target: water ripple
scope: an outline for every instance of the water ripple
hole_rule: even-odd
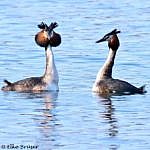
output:
[[[0,139],[0,145],[13,143],[27,145],[27,144],[38,145],[40,149],[53,150],[72,149],[92,149],[90,150],[107,149],[113,150],[129,148],[133,150],[143,149],[148,150],[150,146],[149,141],[149,119],[150,107],[149,103],[150,95],[149,66],[150,62],[149,57],[149,28],[150,24],[149,17],[149,12],[150,5],[149,1],[142,2],[137,0],[134,3],[130,1],[114,1],[112,6],[112,0],[104,1],[91,0],[85,1],[68,1],[64,0],[60,1],[53,0],[49,1],[43,0],[30,0],[22,1],[16,0],[12,1],[0,1],[1,34],[0,47],[1,51],[0,60],[0,67],[1,73],[0,82],[2,87],[3,79],[7,78],[11,81],[15,81],[24,77],[35,76],[39,76],[44,72],[45,60],[44,50],[36,45],[34,41],[34,36],[38,31],[37,24],[42,21],[49,23],[54,20],[60,24],[56,31],[62,34],[62,44],[57,48],[53,48],[57,68],[58,68],[60,80],[60,93],[29,93],[7,92],[0,92],[0,97],[1,101],[0,108],[0,119],[1,117],[0,130],[1,134]],[[116,78],[124,79],[138,86],[147,84],[146,89],[149,92],[145,95],[103,97],[92,95],[91,88],[99,69],[103,64],[107,56],[108,48],[106,43],[98,45],[95,41],[114,28],[117,28],[123,32],[119,36],[121,45],[117,53],[113,75]]]

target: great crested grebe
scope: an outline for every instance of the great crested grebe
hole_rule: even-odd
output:
[[[45,47],[46,62],[46,66],[44,75],[40,77],[32,77],[17,81],[17,82],[12,83],[6,80],[3,81],[8,85],[2,87],[2,90],[7,91],[43,91],[48,90],[57,91],[59,90],[58,83],[59,79],[57,70],[55,65],[53,52],[52,51],[52,47],[55,46],[55,47],[59,45],[61,43],[61,39],[60,35],[54,32],[53,29],[57,27],[58,26],[55,22],[50,24],[50,26],[48,26],[44,23],[42,22],[38,27],[43,30],[37,34],[36,33],[35,39],[36,43],[42,47]]]
[[[114,30],[107,34],[101,39],[95,42],[97,43],[105,41],[108,41],[109,53],[107,59],[104,64],[102,68],[100,70],[97,75],[96,80],[93,86],[92,91],[101,94],[117,94],[115,95],[124,94],[133,94],[137,93],[141,94],[146,92],[144,89],[145,86],[142,86],[138,88],[125,81],[124,81],[117,79],[113,79],[112,76],[112,70],[114,63],[115,57],[117,50],[118,49],[120,44],[118,39],[117,34],[121,32],[116,29],[114,29]]]

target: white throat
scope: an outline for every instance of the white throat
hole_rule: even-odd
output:
[[[108,69],[112,69],[114,61],[114,54],[115,54],[113,50],[111,49],[109,49],[108,57],[107,58],[103,66],[102,67],[99,71],[97,75],[96,81],[99,82],[99,80],[103,80],[104,79],[106,74],[108,71]],[[112,75],[113,74],[109,74],[107,75],[111,77]]]
[[[55,91],[59,89],[58,87],[58,83],[59,79],[57,70],[55,65],[53,51],[52,53],[52,48],[49,44],[48,46],[45,50],[46,60],[46,65],[45,72],[43,78],[44,83],[46,83],[47,90],[50,90]]]
[[[94,89],[100,81],[108,78],[112,78],[112,69],[114,64],[115,54],[116,56],[116,51],[114,51],[111,49],[109,49],[109,53],[107,58],[104,64],[100,70],[99,71],[96,78],[95,82],[93,86]]]

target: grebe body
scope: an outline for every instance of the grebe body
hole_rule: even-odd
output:
[[[7,84],[7,85],[3,87],[2,88],[3,91],[46,91],[44,90],[58,91],[59,89],[58,85],[59,79],[57,70],[55,65],[53,51],[52,52],[52,47],[47,39],[52,39],[54,34],[52,33],[54,28],[58,25],[55,23],[51,23],[51,25],[47,28],[42,30],[43,35],[38,36],[39,41],[42,41],[39,45],[41,44],[42,47],[45,47],[46,62],[46,66],[45,71],[43,76],[39,77],[32,77],[17,81],[17,82],[12,83],[6,80],[3,81]],[[41,40],[40,38],[41,36]],[[57,42],[58,44],[58,41]]]
[[[143,86],[139,88],[138,88],[127,82],[122,80],[110,78],[106,79],[104,79],[99,81],[99,82],[94,84],[93,87],[92,91],[98,93],[106,95],[108,94],[117,95],[123,95],[134,94],[138,93],[139,94],[143,94],[144,92],[144,90],[145,86]]]
[[[104,94],[114,94],[118,95],[127,94],[134,94],[138,93],[141,94],[145,92],[144,88],[145,86],[140,87],[138,88],[131,84],[125,81],[117,79],[113,79],[112,76],[112,71],[116,54],[118,47],[119,49],[120,44],[119,40],[117,36],[118,33],[120,33],[120,31],[117,31],[116,29],[111,32],[107,34],[101,39],[96,42],[97,43],[105,41],[108,41],[109,53],[107,58],[104,64],[98,73],[96,79],[95,83],[93,85],[92,91],[97,93]]]

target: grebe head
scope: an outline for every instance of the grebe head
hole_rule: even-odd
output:
[[[103,41],[108,41],[108,47],[115,51],[116,50],[118,49],[119,45],[120,45],[119,40],[117,36],[118,32],[119,33],[121,32],[116,30],[118,29],[114,29],[114,30],[108,33],[102,38],[100,40],[96,41],[96,43],[105,42]]]
[[[48,24],[46,24],[42,22],[42,23],[37,26],[41,29],[43,29],[35,35],[35,40],[38,45],[42,47],[46,47],[50,44],[51,47],[55,47],[59,46],[61,42],[61,38],[60,34],[57,33],[52,30],[58,26],[58,24],[56,22],[52,23],[48,26],[46,25]]]

